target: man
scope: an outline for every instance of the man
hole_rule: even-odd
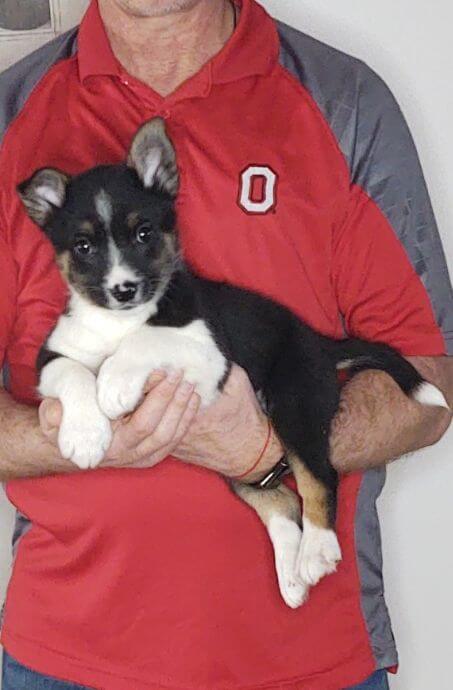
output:
[[[273,20],[252,0],[102,0],[92,3],[79,31],[62,36],[4,74],[0,82],[3,121],[0,247],[0,342],[7,390],[0,394],[0,474],[19,513],[14,567],[4,613],[2,639],[6,652],[3,689],[48,687],[54,690],[85,687],[136,690],[248,688],[302,690],[388,687],[384,672],[398,663],[382,590],[376,500],[384,482],[383,464],[405,453],[436,442],[451,423],[448,411],[426,408],[405,398],[391,379],[380,372],[365,372],[345,387],[332,433],[331,460],[345,474],[340,488],[338,530],[344,557],[338,571],[314,588],[307,604],[293,612],[279,598],[270,545],[258,520],[230,491],[218,473],[237,477],[252,467],[264,444],[267,423],[243,371],[234,369],[221,399],[207,412],[197,415],[198,397],[180,378],[154,374],[146,400],[131,417],[118,424],[102,470],[81,473],[59,456],[55,440],[61,412],[57,403],[47,400],[36,410],[34,362],[39,347],[65,305],[65,295],[48,241],[26,218],[15,192],[16,185],[40,166],[54,166],[74,174],[95,164],[121,161],[137,127],[155,114],[164,117],[177,151],[182,182],[179,200],[179,226],[186,257],[201,274],[256,289],[286,304],[320,330],[340,337],[344,331],[395,345],[452,401],[453,366],[446,353],[453,331],[453,299],[442,250],[413,143],[394,100],[380,80],[362,64]],[[256,481],[277,463],[283,451],[275,440],[248,481]]]

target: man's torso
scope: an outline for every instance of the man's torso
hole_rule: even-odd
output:
[[[231,492],[220,476],[169,459],[151,470],[107,470],[8,483],[8,497],[27,518],[27,528],[18,542],[13,576],[6,605],[3,640],[9,652],[42,672],[117,690],[127,683],[138,689],[278,688],[321,690],[349,685],[397,660],[382,593],[378,529],[375,502],[383,483],[382,471],[346,477],[340,485],[338,532],[344,557],[339,571],[315,588],[306,606],[291,612],[279,598],[270,545],[261,523]],[[24,218],[14,187],[38,168],[51,165],[73,174],[97,164],[121,161],[139,124],[156,115],[164,117],[177,151],[181,180],[177,217],[185,257],[201,275],[254,289],[284,303],[318,329],[336,337],[343,331],[332,273],[334,234],[344,216],[350,184],[346,161],[313,98],[278,61],[279,42],[274,23],[254,4],[245,3],[238,31],[251,42],[249,63],[244,53],[224,66],[222,56],[166,100],[122,73],[107,74],[108,56],[100,55],[96,71],[81,60],[82,34],[77,52],[73,38],[67,37],[66,54],[39,82],[5,136],[0,160],[4,174],[1,191],[2,231],[17,270],[15,290],[16,310],[6,352],[8,388],[17,399],[35,403],[36,353],[64,306],[66,298],[50,245],[39,229]],[[261,42],[253,39],[254,21],[261,25]],[[259,58],[252,57],[264,40],[267,44]]]

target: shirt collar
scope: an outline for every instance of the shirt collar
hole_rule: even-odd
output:
[[[82,83],[88,78],[94,76],[115,76],[119,74],[119,64],[114,55],[109,42],[107,35],[99,10],[97,0],[92,0],[88,9],[80,25],[78,36],[78,53],[79,75]]]
[[[262,6],[253,0],[235,0],[235,4],[240,8],[239,20],[235,31],[224,47],[209,63],[212,73],[213,83],[225,83],[232,82],[245,77],[269,74],[278,61],[279,53],[279,40],[274,20],[267,13]]]
[[[279,45],[275,23],[262,7],[254,0],[234,0],[241,10],[236,30],[222,50],[215,56],[188,82],[184,85],[184,91],[190,91],[190,82],[193,82],[194,94],[198,90],[195,85],[205,83],[201,96],[206,92],[206,83],[229,83],[245,77],[268,74],[278,61]],[[79,28],[78,47],[78,63],[81,82],[92,76],[118,76],[125,73],[113,54],[99,10],[97,0],[92,0]]]

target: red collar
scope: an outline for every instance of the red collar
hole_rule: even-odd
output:
[[[178,89],[174,96],[184,97],[203,96],[209,93],[211,83],[229,83],[245,77],[268,74],[277,63],[279,48],[278,38],[274,22],[262,7],[254,0],[234,0],[241,8],[238,25],[233,35],[221,51],[204,66],[201,70]],[[92,1],[80,26],[78,42],[78,61],[81,81],[93,76],[125,76],[125,72],[113,54],[99,11],[97,0]]]

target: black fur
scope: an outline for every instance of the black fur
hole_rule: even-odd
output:
[[[38,375],[46,365],[53,361],[61,356],[60,354],[52,351],[48,349],[45,343],[41,348],[38,355],[36,363],[36,367]]]
[[[332,527],[335,521],[337,474],[329,461],[329,436],[332,420],[339,406],[340,390],[336,365],[345,359],[356,359],[349,369],[352,375],[366,369],[378,369],[390,374],[406,394],[410,394],[424,381],[412,365],[388,345],[356,339],[335,340],[319,334],[284,307],[256,293],[226,284],[203,279],[197,276],[187,267],[182,267],[174,275],[165,298],[161,301],[158,315],[149,321],[150,325],[182,326],[200,317],[207,323],[223,353],[246,370],[255,389],[263,394],[273,424],[286,449],[302,459],[314,476],[328,488],[329,520]]]

